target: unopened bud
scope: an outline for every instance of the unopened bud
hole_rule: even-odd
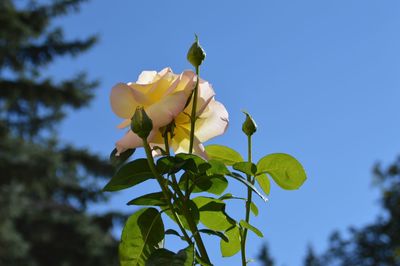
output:
[[[202,63],[206,56],[206,54],[202,47],[201,47],[199,43],[198,37],[199,36],[195,35],[195,41],[190,48],[187,54],[187,59],[195,68],[199,67]]]
[[[150,118],[146,113],[143,107],[137,107],[137,108],[131,120],[131,130],[141,138],[143,139],[148,137],[153,128],[153,124],[151,119]]]
[[[255,122],[251,116],[247,112],[243,111],[243,112],[246,116],[246,120],[244,122],[242,126],[242,130],[247,136],[251,136],[252,135],[256,132],[257,128],[257,126]]]

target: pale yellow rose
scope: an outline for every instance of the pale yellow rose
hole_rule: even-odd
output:
[[[186,71],[179,75],[173,74],[171,69],[167,68],[158,73],[154,71],[144,71],[139,77],[138,82],[125,84],[120,83],[113,87],[111,94],[111,105],[114,112],[119,116],[126,119],[117,127],[122,128],[130,126],[130,120],[137,106],[143,106],[146,112],[152,120],[154,127],[148,138],[149,145],[164,147],[164,141],[158,128],[167,125],[175,119],[175,124],[174,137],[170,141],[170,145],[175,153],[188,152],[189,148],[190,128],[190,117],[192,106],[192,102],[185,108],[188,99],[194,88],[196,79],[195,74],[191,71]],[[194,153],[206,158],[202,143],[214,137],[224,133],[228,124],[228,114],[224,106],[213,98],[215,94],[210,84],[204,80],[200,80],[197,107],[197,118],[195,131],[194,148]],[[130,148],[135,148],[143,145],[142,141],[136,134],[129,130],[127,134],[115,144],[119,153]],[[157,156],[157,149],[153,154]]]

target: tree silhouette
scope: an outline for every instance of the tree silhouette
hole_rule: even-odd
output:
[[[350,236],[344,239],[339,232],[334,232],[331,236],[328,250],[321,256],[320,260],[325,262],[321,265],[346,265],[373,266],[377,265],[382,266],[393,266],[400,265],[400,158],[388,167],[382,168],[379,164],[374,168],[375,180],[376,185],[381,191],[380,203],[383,209],[382,213],[375,222],[360,229],[350,228]]]
[[[53,26],[53,19],[78,10],[82,0],[32,1],[21,1],[1,0],[0,6],[0,247],[0,265],[14,266],[61,265],[117,265],[117,243],[110,233],[113,223],[120,214],[90,215],[86,212],[88,204],[106,200],[99,188],[99,180],[112,174],[113,169],[106,161],[86,150],[63,144],[57,138],[57,126],[65,116],[66,110],[84,108],[93,97],[96,81],[89,81],[83,72],[70,79],[58,81],[42,74],[45,67],[61,56],[76,56],[88,49],[97,41],[93,35],[83,40],[65,40],[62,28]]]

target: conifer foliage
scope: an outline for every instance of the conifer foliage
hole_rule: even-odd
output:
[[[79,73],[74,77],[64,80],[57,80],[43,74],[46,67],[55,60],[64,56],[76,56],[92,47],[96,40],[95,36],[77,40],[69,40],[64,37],[62,28],[54,26],[54,19],[78,10],[83,1],[79,0],[24,1],[0,0],[0,265],[14,266],[61,265],[116,265],[117,243],[110,233],[113,223],[120,214],[90,215],[86,212],[88,204],[106,200],[99,184],[100,180],[112,175],[113,170],[108,162],[86,150],[63,144],[57,138],[57,127],[65,116],[67,110],[85,107],[92,100],[97,81],[87,80],[85,73]]]

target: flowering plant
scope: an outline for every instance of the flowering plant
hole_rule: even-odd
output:
[[[201,235],[206,234],[220,238],[220,247],[222,256],[232,256],[241,251],[242,266],[247,264],[246,251],[246,238],[249,230],[263,238],[262,232],[250,224],[250,214],[258,215],[258,209],[253,200],[253,193],[264,201],[268,201],[264,194],[269,194],[271,177],[281,188],[290,190],[298,189],[306,179],[306,175],[300,163],[290,155],[279,153],[266,155],[255,164],[252,159],[252,135],[257,131],[257,125],[251,116],[247,113],[242,129],[247,139],[248,149],[246,160],[234,149],[221,145],[211,145],[204,147],[203,143],[212,138],[224,133],[228,125],[228,113],[223,104],[215,100],[215,93],[211,85],[199,76],[200,66],[205,58],[205,53],[197,39],[190,48],[187,57],[196,71],[185,71],[179,75],[173,73],[171,69],[166,68],[159,72],[153,71],[143,71],[136,83],[118,84],[113,87],[110,98],[112,109],[116,115],[124,119],[119,128],[131,127],[125,136],[116,143],[116,147],[110,155],[110,159],[117,168],[116,173],[105,187],[104,191],[117,191],[131,187],[151,179],[156,179],[161,190],[143,195],[131,200],[128,205],[146,206],[129,217],[123,230],[119,247],[120,262],[122,266],[151,265],[213,265]],[[244,219],[237,221],[226,212],[226,205],[230,199],[244,199]],[[187,247],[176,253],[165,248],[163,243],[166,234],[175,235],[187,243]],[[234,179],[244,185],[247,192],[247,198],[234,197],[231,193],[224,193],[230,179]],[[146,158],[140,158],[127,162],[137,147],[143,147],[146,153]],[[163,220],[168,217],[176,223],[178,231],[172,228],[165,229]],[[201,195],[194,197],[196,193],[209,193],[217,196],[213,197]],[[259,191],[256,185],[264,192]]]

